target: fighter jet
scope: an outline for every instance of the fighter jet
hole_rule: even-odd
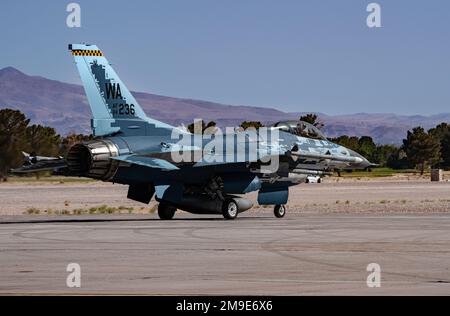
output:
[[[16,173],[31,172],[38,170],[64,170],[64,175],[85,177],[127,185],[129,199],[148,204],[154,196],[158,203],[158,216],[164,220],[172,219],[178,209],[197,214],[222,214],[225,219],[235,219],[238,214],[249,209],[253,206],[251,201],[243,197],[246,193],[258,191],[258,205],[274,205],[274,214],[278,219],[285,216],[290,187],[304,182],[310,175],[321,176],[330,175],[334,169],[364,169],[373,165],[368,160],[352,150],[331,142],[313,125],[300,121],[280,122],[267,128],[217,133],[211,135],[191,133],[185,129],[167,124],[147,116],[137,101],[118,76],[97,46],[84,44],[70,44],[69,49],[75,60],[89,103],[92,114],[91,125],[95,139],[71,146],[66,157],[36,157],[20,168],[12,171]]]

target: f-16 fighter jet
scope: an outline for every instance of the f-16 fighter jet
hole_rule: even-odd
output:
[[[82,44],[70,44],[69,49],[75,60],[89,103],[92,114],[91,123],[94,139],[71,146],[66,157],[28,157],[26,165],[12,171],[18,173],[46,170],[63,170],[65,175],[91,178],[128,185],[128,198],[143,203],[149,203],[153,197],[159,202],[158,211],[160,219],[171,220],[178,209],[197,214],[221,214],[227,219],[235,219],[238,214],[251,208],[253,203],[241,195],[257,190],[259,205],[274,205],[274,215],[279,218],[284,217],[290,187],[304,182],[308,176],[327,176],[335,169],[364,169],[373,165],[359,154],[349,149],[331,142],[313,125],[300,121],[280,122],[268,128],[253,129],[205,134],[190,133],[185,129],[167,124],[147,116],[139,104],[113,69],[97,46]]]

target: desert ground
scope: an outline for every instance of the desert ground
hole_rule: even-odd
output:
[[[289,213],[340,213],[430,213],[450,212],[450,182],[430,182],[428,177],[410,176],[399,176],[382,178],[339,178],[335,177],[325,178],[324,183],[316,184],[303,184],[290,188],[290,194],[288,207]],[[50,178],[37,181],[12,181],[0,184],[0,216],[9,215],[75,215],[112,213],[137,214],[155,214],[157,203],[153,201],[148,205],[126,199],[128,187],[124,185],[92,181],[72,179],[68,181],[63,178]],[[246,196],[253,201],[255,205],[250,212],[258,212],[269,207],[258,206],[256,202],[256,194],[250,194]]]
[[[0,294],[123,294],[176,295],[180,294],[251,295],[450,295],[450,182],[431,183],[427,178],[390,177],[378,179],[326,179],[325,183],[301,185],[292,189],[286,218],[276,220],[270,208],[256,206],[250,211],[240,214],[237,220],[227,221],[220,216],[199,216],[178,212],[173,221],[160,221],[155,212],[155,204],[145,205],[126,200],[126,186],[90,181],[58,181],[26,182],[14,181],[0,184]],[[68,263],[78,263],[81,268],[81,288],[66,287]],[[367,266],[376,262],[381,268],[381,287],[373,288],[367,286]]]

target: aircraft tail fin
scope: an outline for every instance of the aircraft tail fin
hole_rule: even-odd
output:
[[[74,57],[88,100],[93,117],[91,121],[94,136],[102,136],[120,133],[127,135],[144,135],[151,134],[152,128],[159,129],[172,130],[174,127],[151,118],[147,117],[143,110],[126,86],[120,79],[103,54],[96,45],[78,44],[69,44],[69,49]]]

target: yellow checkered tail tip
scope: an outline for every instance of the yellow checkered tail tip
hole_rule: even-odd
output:
[[[103,53],[99,50],[85,50],[75,49],[71,51],[73,56],[103,56]]]

